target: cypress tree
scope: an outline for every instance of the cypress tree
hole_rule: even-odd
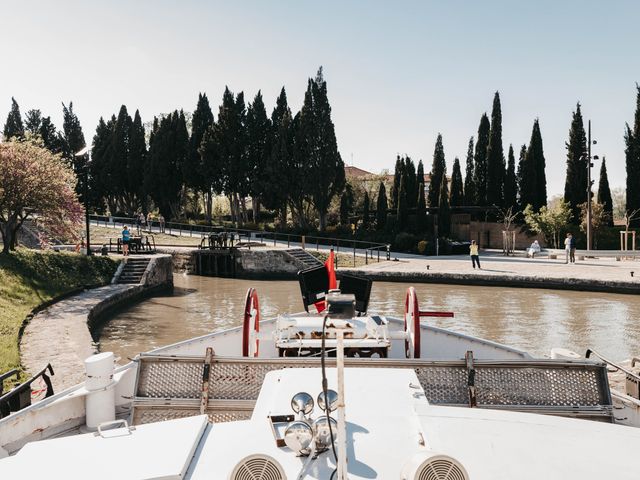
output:
[[[449,237],[451,232],[451,214],[449,204],[449,195],[448,182],[446,178],[446,172],[440,187],[440,196],[438,212],[438,233],[439,237]]]
[[[424,183],[422,180],[419,184],[418,193],[418,198],[416,212],[416,229],[419,233],[425,231],[427,227],[427,216],[426,203]]]
[[[422,160],[419,160],[419,162],[417,168],[416,178],[418,183],[423,183],[423,185],[425,181],[424,166]]]
[[[625,151],[626,177],[626,212],[631,213],[640,209],[640,172],[640,86],[636,85],[636,107],[633,126],[633,130],[627,122],[625,132],[625,142],[626,146]],[[634,219],[630,224],[635,227],[640,225],[640,219]]]
[[[341,225],[346,226],[350,225],[350,217],[352,213],[354,200],[353,191],[351,185],[347,183],[343,192],[340,199],[340,221]]]
[[[370,200],[368,192],[365,191],[363,202],[363,211],[362,224],[365,229],[369,228],[370,218]]]
[[[39,136],[42,123],[42,117],[40,109],[32,109],[26,112],[24,124],[24,130],[29,133],[33,136]]]
[[[391,190],[391,208],[397,211],[398,203],[398,194],[400,185],[400,181],[403,174],[405,165],[403,160],[397,155],[394,172],[394,176],[393,183]]]
[[[247,171],[250,181],[250,188],[254,217],[254,223],[258,221],[261,197],[265,189],[267,188],[265,184],[268,180],[265,175],[267,163],[271,153],[271,124],[266,112],[261,93],[259,90],[253,101],[249,106],[247,112]]]
[[[507,169],[505,173],[504,190],[504,206],[506,209],[511,208],[515,209],[517,205],[517,184],[513,146],[511,144],[508,151],[508,162]]]
[[[527,199],[524,198],[525,189],[528,193],[528,183],[530,180],[525,173],[526,167],[526,155],[527,147],[524,143],[520,149],[517,172],[518,197],[517,197],[519,209],[523,212],[527,205],[531,203],[530,199],[527,204]]]
[[[535,173],[535,185],[534,189],[535,195],[535,203],[532,204],[537,212],[542,206],[547,205],[547,194],[546,175],[545,171],[546,167],[546,161],[544,155],[542,138],[538,118],[534,122],[530,144],[530,149],[532,152],[533,164],[532,169]]]
[[[584,128],[581,110],[579,102],[573,116],[569,134],[569,140],[566,144],[567,152],[567,169],[564,196],[565,202],[569,203],[572,213],[572,223],[577,224],[580,222],[581,214],[579,205],[587,201],[587,142],[586,134]]]
[[[502,119],[499,92],[496,92],[494,96],[487,153],[487,204],[492,205],[503,206],[504,202],[504,181],[505,163],[502,140]]]
[[[380,182],[376,204],[376,230],[383,230],[386,225],[388,203],[387,202],[386,188],[383,182]]]
[[[415,208],[417,203],[417,192],[418,182],[417,178],[415,165],[411,158],[407,156],[404,160],[404,169],[407,178],[406,183],[407,205],[410,210]]]
[[[404,231],[407,225],[408,217],[407,199],[406,188],[406,175],[402,174],[400,181],[400,185],[398,191],[397,223],[397,231],[401,232]]]
[[[452,171],[451,181],[450,198],[449,203],[451,207],[455,207],[462,206],[464,202],[463,182],[460,165],[459,159],[456,157],[454,160]]]
[[[442,135],[438,134],[434,151],[432,167],[430,175],[430,182],[428,196],[428,203],[430,207],[439,207],[441,184],[446,174],[446,165],[442,139]]]
[[[127,165],[127,177],[128,189],[131,200],[131,204],[137,208],[141,208],[144,213],[148,211],[145,192],[144,191],[144,178],[147,160],[147,151],[144,126],[139,111],[136,110],[133,121],[130,125]]]
[[[474,138],[471,137],[468,144],[468,148],[466,162],[464,192],[464,205],[469,206],[475,205],[476,194],[476,187],[474,179]]]
[[[214,118],[206,93],[199,93],[196,108],[193,113],[191,127],[191,135],[189,141],[189,152],[184,165],[183,173],[186,186],[206,194],[210,193],[209,190],[209,182],[207,178],[203,173],[204,168],[202,157],[199,151],[205,132],[214,124]],[[208,196],[206,204],[210,204]],[[207,206],[208,214],[210,214],[210,210]]]
[[[92,160],[90,164],[90,182],[89,186],[90,198],[90,202],[93,208],[100,212],[104,211],[104,203],[107,192],[105,187],[107,183],[107,178],[106,167],[109,155],[108,151],[111,147],[112,126],[107,124],[101,116],[93,140]],[[111,214],[117,213],[112,210]]]
[[[290,186],[292,154],[292,135],[291,124],[292,120],[291,113],[287,103],[286,91],[283,86],[277,100],[271,118],[271,151],[265,166],[265,181],[261,199],[266,208],[275,210],[279,213],[281,229],[287,226],[287,203]]]
[[[477,140],[475,147],[474,166],[474,181],[476,192],[475,206],[487,206],[487,149],[489,141],[490,125],[489,120],[486,113],[482,115],[479,126]]]
[[[313,108],[311,116],[306,115],[302,118],[302,122],[312,122],[312,127],[305,130],[313,132],[308,160],[309,164],[308,176],[314,180],[309,183],[312,202],[318,214],[320,231],[326,228],[326,215],[333,197],[344,188],[345,180],[344,164],[338,150],[334,127],[331,117],[331,109],[327,94],[327,86],[320,66],[315,79],[310,81],[313,97]]]
[[[613,218],[613,203],[608,178],[606,166],[606,159],[603,157],[600,173],[597,197],[597,203],[603,206],[603,210],[608,216],[608,227],[614,227]]]
[[[53,153],[60,153],[62,150],[62,145],[60,135],[57,131],[55,126],[51,120],[49,116],[43,118],[40,126],[39,135],[43,142],[44,146],[48,149]]]
[[[83,203],[85,169],[88,156],[76,157],[75,153],[82,150],[86,145],[82,129],[78,118],[73,110],[73,103],[70,102],[68,108],[62,102],[63,110],[63,123],[62,152],[63,157],[67,160],[68,164],[73,166],[75,172],[78,177],[78,182],[76,188],[77,195]]]
[[[24,138],[24,127],[18,103],[16,101],[12,96],[12,104],[11,109],[8,115],[5,123],[3,132],[4,140],[7,141],[12,138],[16,138],[20,139]]]
[[[107,188],[111,196],[115,197],[120,209],[128,214],[136,213],[138,207],[135,204],[132,193],[129,188],[128,168],[129,162],[129,136],[132,126],[132,120],[128,113],[125,105],[121,105],[114,127],[112,141],[112,157],[108,167],[109,175],[109,182]]]

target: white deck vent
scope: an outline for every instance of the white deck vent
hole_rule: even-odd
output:
[[[404,480],[469,480],[469,476],[463,466],[456,460],[448,456],[429,452],[431,453],[415,455],[404,467],[402,478]]]
[[[251,455],[243,459],[236,465],[229,478],[231,480],[287,480],[282,468],[278,462],[270,456],[264,455]]]

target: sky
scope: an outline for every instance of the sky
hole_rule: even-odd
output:
[[[345,163],[374,172],[393,168],[397,153],[423,160],[429,172],[437,133],[442,134],[449,173],[456,155],[464,165],[469,137],[476,134],[482,112],[490,113],[494,91],[501,92],[504,147],[513,143],[517,158],[520,145],[529,142],[533,120],[539,118],[544,143],[549,196],[563,193],[566,167],[565,143],[576,102],[581,103],[585,120],[592,119],[592,135],[598,142],[592,153],[606,158],[611,188],[625,186],[624,139],[625,122],[632,122],[636,103],[636,82],[640,82],[640,32],[637,28],[640,2],[630,1],[437,1],[337,1],[277,0],[220,2],[214,1],[16,1],[0,0],[2,60],[0,72],[0,119],[3,124],[14,96],[23,112],[36,107],[61,127],[61,102],[72,102],[88,139],[93,136],[99,117],[111,117],[124,103],[132,115],[138,108],[144,121],[175,109],[194,110],[199,92],[206,92],[216,115],[225,86],[251,100],[260,89],[270,112],[281,88],[285,86],[291,109],[297,111],[301,107],[307,80],[323,65],[340,152]]]

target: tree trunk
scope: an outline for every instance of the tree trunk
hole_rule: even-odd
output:
[[[244,196],[240,197],[239,196],[240,208],[241,206],[242,219],[242,223],[246,223],[248,221],[246,203],[246,199]]]
[[[319,212],[319,229],[320,231],[324,231],[326,228],[326,221],[327,213],[325,212]]]
[[[206,218],[209,225],[211,225],[212,221],[212,193],[210,189],[208,192],[204,193],[205,198],[206,212]]]
[[[253,218],[253,222],[257,224],[259,220],[260,208],[260,198],[256,196],[257,197],[252,197],[252,202]]]
[[[287,226],[287,206],[285,202],[280,209],[280,229],[285,230]]]

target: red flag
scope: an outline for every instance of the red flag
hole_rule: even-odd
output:
[[[324,265],[327,271],[329,282],[329,290],[337,289],[337,283],[335,271],[335,265],[334,252],[331,248],[329,256]],[[326,309],[326,301],[322,300],[314,304],[319,314]]]
[[[334,252],[331,248],[329,256],[325,263],[325,267],[327,270],[329,278],[329,290],[337,289],[337,283],[335,270],[334,266],[335,266]]]

